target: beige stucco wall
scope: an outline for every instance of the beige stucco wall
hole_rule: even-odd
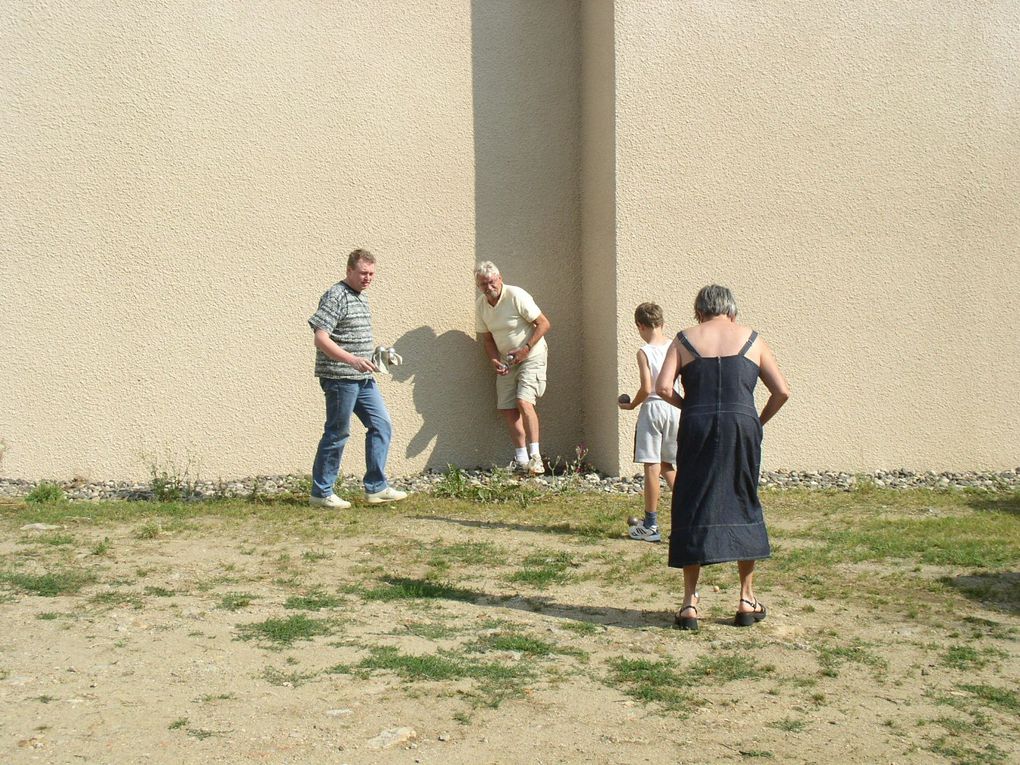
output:
[[[1020,357],[1017,336],[1020,293],[1020,5],[1013,3],[791,2],[619,2],[615,3],[618,305],[622,383],[633,380],[633,306],[646,298],[663,304],[671,330],[691,322],[693,296],[701,285],[719,281],[735,290],[743,320],[759,329],[775,350],[794,390],[791,402],[766,429],[765,466],[797,468],[1014,468],[1020,461]],[[618,448],[627,466],[633,417],[625,414]]]
[[[326,4],[84,4],[60,1],[6,3],[0,21],[0,285],[0,392],[0,438],[8,447],[0,471],[8,476],[118,478],[143,476],[152,461],[199,462],[203,478],[308,470],[323,417],[307,320],[324,289],[343,275],[342,260],[353,246],[367,246],[379,255],[379,278],[370,291],[377,341],[397,344],[408,364],[395,379],[381,382],[397,427],[390,467],[397,474],[448,463],[483,464],[507,458],[508,449],[474,331],[472,266],[477,255],[498,260],[511,280],[532,288],[557,327],[550,342],[559,356],[550,384],[546,440],[551,451],[571,449],[580,409],[574,403],[579,350],[565,342],[578,299],[578,279],[549,277],[579,269],[577,4],[346,1]],[[364,463],[357,430],[344,464],[353,473]]]
[[[633,307],[648,298],[664,304],[671,331],[687,321],[696,288],[715,280],[734,288],[745,320],[766,334],[792,384],[795,398],[768,429],[764,464],[773,468],[1013,468],[1020,457],[1017,320],[1020,309],[1020,161],[1020,7],[1015,4],[741,3],[510,0],[232,4],[38,3],[14,0],[0,14],[0,438],[5,448],[0,474],[23,477],[140,478],[154,461],[197,462],[204,477],[308,471],[322,416],[306,319],[354,246],[367,246],[381,258],[372,292],[377,340],[396,344],[408,363],[382,385],[396,425],[390,472],[505,461],[509,444],[493,409],[492,382],[474,338],[472,264],[480,257],[499,262],[508,281],[530,289],[553,323],[549,390],[542,403],[544,452],[569,458],[582,440],[604,470],[628,472],[634,414],[619,414],[614,397],[635,388]],[[344,468],[358,472],[363,457],[357,429]]]

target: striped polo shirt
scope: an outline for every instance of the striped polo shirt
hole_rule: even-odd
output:
[[[335,284],[320,297],[318,308],[308,321],[313,330],[322,329],[329,333],[331,339],[350,354],[371,360],[374,348],[371,327],[371,316],[368,303],[363,294],[356,291],[343,281]],[[315,376],[322,378],[360,380],[372,377],[372,372],[359,372],[348,364],[330,358],[320,350],[316,348]]]

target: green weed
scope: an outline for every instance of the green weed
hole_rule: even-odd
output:
[[[316,677],[317,673],[314,672],[304,673],[298,671],[286,672],[270,666],[265,669],[261,674],[261,678],[267,682],[275,686],[296,687],[302,685]]]
[[[33,505],[59,504],[66,502],[66,496],[64,491],[61,486],[55,483],[43,481],[31,490],[24,498],[26,503]]]
[[[365,588],[361,586],[348,586],[345,591],[357,595],[365,600],[374,601],[388,601],[410,599],[441,599],[474,602],[478,596],[476,593],[449,585],[418,579],[391,578],[384,580],[383,586],[372,588]]]
[[[998,687],[986,685],[960,685],[961,689],[974,695],[987,706],[994,707],[1013,714],[1020,713],[1020,698],[1016,692]]]
[[[269,619],[261,622],[239,625],[237,631],[239,638],[243,640],[257,640],[269,642],[278,646],[289,645],[298,640],[310,640],[316,636],[333,634],[333,624],[328,620],[311,619],[301,613],[285,619]]]
[[[611,670],[608,680],[611,687],[618,687],[629,696],[643,703],[655,704],[665,710],[680,714],[683,718],[689,716],[698,704],[690,694],[682,690],[688,683],[684,673],[670,660],[654,660],[642,658],[633,659],[616,657],[609,661]]]
[[[293,596],[287,599],[284,604],[284,608],[294,610],[306,610],[315,611],[338,607],[343,602],[338,598],[324,593],[318,590],[316,590],[302,596]]]
[[[528,585],[542,590],[553,584],[563,584],[571,578],[568,571],[574,564],[569,554],[561,552],[534,553],[523,560],[521,569],[513,573],[507,578],[509,582]]]
[[[27,593],[47,597],[52,597],[77,594],[83,587],[94,582],[96,578],[94,574],[90,572],[74,570],[63,570],[50,573],[35,575],[9,571],[0,573],[0,584],[7,584]]]
[[[257,599],[257,596],[246,593],[237,593],[235,592],[222,595],[217,607],[229,611],[236,611],[249,606],[253,600]]]
[[[112,546],[108,537],[104,537],[102,541],[93,546],[90,551],[90,554],[94,556],[106,556],[111,552]]]

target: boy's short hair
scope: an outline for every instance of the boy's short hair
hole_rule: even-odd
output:
[[[634,317],[636,324],[654,328],[664,326],[664,320],[663,311],[660,306],[652,302],[646,302],[639,305],[635,310]]]

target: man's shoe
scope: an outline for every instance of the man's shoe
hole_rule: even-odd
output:
[[[351,503],[344,500],[334,494],[324,497],[318,497],[311,495],[309,504],[313,507],[321,507],[331,509],[336,509],[341,510],[351,508]]]
[[[515,457],[509,464],[506,469],[511,473],[515,474],[519,474],[527,472],[529,464],[528,462],[521,463]]]
[[[540,475],[545,473],[545,470],[541,456],[539,454],[535,454],[530,457],[527,468],[529,475]]]
[[[657,525],[649,528],[642,525],[631,526],[628,532],[630,539],[649,542],[661,542],[661,536]]]
[[[401,491],[389,486],[378,492],[370,493],[366,493],[366,499],[368,504],[380,504],[394,502],[402,500],[408,496],[406,492]]]

